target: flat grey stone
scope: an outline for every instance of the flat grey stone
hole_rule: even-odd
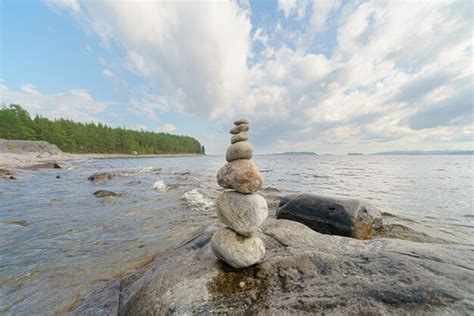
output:
[[[231,137],[231,144],[237,143],[238,142],[247,141],[249,138],[249,136],[247,132],[241,132],[237,134],[236,134]]]
[[[232,134],[237,134],[241,132],[248,132],[249,128],[249,125],[247,124],[242,124],[237,126],[236,126],[231,129],[230,132]]]
[[[244,118],[245,119],[241,119],[234,121],[234,125],[239,126],[237,125],[245,124],[249,124],[249,120]]]

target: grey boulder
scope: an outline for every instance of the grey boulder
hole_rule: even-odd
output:
[[[240,159],[251,159],[253,155],[253,148],[250,143],[246,141],[242,141],[242,142],[235,143],[228,147],[226,154],[226,160],[229,162]]]
[[[355,199],[345,199],[323,196],[307,194],[297,194],[281,198],[281,200],[275,216],[279,219],[287,219],[300,222],[321,233],[352,237],[358,239],[371,239],[375,231],[382,226],[382,218],[380,212],[368,203]]]
[[[221,263],[211,252],[209,243],[210,231],[191,241],[186,246],[159,254],[151,266],[120,282],[119,315],[245,314],[264,315],[294,314],[303,315],[463,315],[472,314],[474,295],[474,247],[463,245],[444,245],[388,239],[379,239],[363,241],[344,237],[320,234],[301,224],[293,221],[269,219],[265,222],[261,236],[266,246],[266,257],[264,262],[245,269],[235,270]]]
[[[241,132],[247,132],[249,129],[249,125],[247,124],[240,124],[240,125],[233,127],[230,131],[231,134],[237,134]]]
[[[231,137],[231,144],[237,143],[238,142],[247,141],[249,137],[247,132],[241,132],[237,134],[236,134]]]
[[[263,178],[254,164],[250,160],[240,159],[228,163],[219,170],[217,174],[217,182],[221,187],[235,190],[242,193],[253,193],[261,189],[263,185]]]
[[[261,196],[257,194],[243,194],[233,191],[220,193],[216,203],[217,209],[217,214],[222,223],[223,223],[239,234],[245,236],[249,236],[254,233],[267,217],[268,215],[268,208],[266,200]]]
[[[212,251],[216,257],[225,262],[230,266],[234,268],[244,268],[255,264],[262,260],[265,254],[265,246],[262,240],[257,236],[253,236],[247,237],[238,235],[236,232],[228,228],[222,228],[213,234],[211,241],[211,247]]]

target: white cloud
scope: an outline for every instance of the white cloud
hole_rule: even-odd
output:
[[[175,126],[171,124],[168,123],[164,125],[160,128],[160,132],[161,131],[165,133],[170,133],[176,130],[177,129],[176,126]]]
[[[93,121],[98,122],[102,121],[94,115],[106,110],[110,103],[97,101],[90,94],[83,90],[74,89],[59,93],[47,94],[41,93],[37,88],[30,84],[26,84],[21,87],[19,91],[13,90],[0,83],[0,103],[5,105],[12,104],[19,104],[27,110],[33,115],[38,113],[51,119],[60,118],[67,118],[78,121],[85,122]]]
[[[171,110],[207,118],[214,122],[219,130],[227,130],[228,121],[235,116],[248,116],[252,121],[252,130],[257,147],[307,149],[360,146],[367,149],[378,146],[414,146],[418,141],[444,146],[450,142],[464,142],[472,132],[472,30],[472,4],[466,1],[413,2],[381,1],[348,2],[338,1],[278,1],[278,8],[287,20],[278,18],[274,25],[254,25],[252,35],[248,5],[241,7],[235,2],[189,3],[146,2],[134,3],[107,1],[82,2],[79,11],[71,9],[81,22],[100,38],[104,46],[114,50],[119,47],[123,53],[120,62],[107,63],[107,69],[116,74],[120,73],[108,65],[118,65],[144,80],[146,89],[138,89],[128,101],[131,108],[152,118],[156,118],[155,112]],[[264,49],[251,53],[252,43],[262,43]],[[35,92],[35,87],[26,87],[24,91]]]
[[[103,45],[115,51],[117,46],[124,51],[122,66],[146,80],[155,94],[165,97],[179,93],[184,101],[182,105],[185,112],[197,115],[203,115],[215,118],[237,106],[246,86],[248,74],[247,60],[251,48],[249,11],[230,1],[214,2],[156,2],[146,1],[133,3],[116,1],[90,1],[81,3],[81,10],[78,19],[88,30],[97,34]]]

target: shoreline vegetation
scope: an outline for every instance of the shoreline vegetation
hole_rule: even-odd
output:
[[[19,105],[11,104],[8,106],[4,105],[0,109],[0,139],[15,140],[45,141],[56,146],[63,152],[75,154],[130,154],[134,155],[175,154],[205,154],[205,149],[198,140],[188,136],[140,130],[132,130],[119,127],[113,128],[101,123],[90,122],[86,123],[75,122],[67,119],[62,119],[51,120],[37,115],[32,119],[29,113]],[[14,151],[14,146],[9,150]]]

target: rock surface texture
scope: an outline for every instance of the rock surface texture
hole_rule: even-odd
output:
[[[239,192],[244,193],[253,193],[261,189],[263,185],[263,178],[255,165],[251,161],[243,159],[239,159],[228,163],[219,170],[217,176],[217,181],[220,186],[224,188],[233,189]]]
[[[237,134],[236,134],[231,137],[231,144],[234,144],[238,142],[246,141],[250,138],[249,137],[247,132],[241,132]]]
[[[226,155],[226,160],[229,162],[240,159],[246,159],[250,160],[252,158],[253,154],[253,148],[248,141],[242,141],[231,145],[227,150]]]
[[[245,140],[248,139],[249,121],[245,119],[234,121],[235,126],[230,132],[233,136],[231,140],[232,145],[227,150],[226,156],[227,164],[218,171],[217,181],[220,186],[235,190],[230,192],[223,192],[219,197],[216,204],[218,217],[227,227],[216,232],[212,238],[211,247],[215,256],[234,268],[245,268],[260,262],[265,256],[265,246],[262,240],[255,234],[259,227],[268,216],[268,206],[265,198],[253,193],[262,188],[263,178],[250,160],[253,155],[253,147]],[[234,141],[234,137],[240,135],[239,141]]]
[[[222,223],[223,223],[239,234],[245,236],[249,236],[256,232],[258,228],[268,216],[268,208],[266,200],[261,196],[257,194],[241,194],[234,191],[225,192],[220,195],[216,203],[217,209],[217,214]]]
[[[320,233],[352,237],[358,239],[371,239],[377,229],[382,228],[382,217],[379,211],[369,204],[365,202],[355,199],[345,199],[307,194],[297,194],[288,196],[281,199],[276,215],[277,219],[287,219],[300,222]]]
[[[220,259],[229,265],[234,268],[244,268],[252,265],[261,260],[265,254],[265,247],[263,242],[259,237],[255,236],[246,237],[238,234],[231,229],[226,227],[219,230],[214,234],[211,240],[211,248],[214,254]]]
[[[472,313],[474,294],[474,251],[472,246],[431,244],[389,239],[380,239],[364,241],[351,238],[320,234],[297,222],[285,220],[267,220],[258,237],[263,240],[267,249],[265,262],[243,270],[233,269],[217,260],[211,250],[209,239],[211,232],[205,233],[187,246],[158,257],[155,262],[132,281],[121,282],[119,310],[119,315],[243,314],[274,315],[282,314],[367,315],[407,314],[414,315],[467,315]]]

